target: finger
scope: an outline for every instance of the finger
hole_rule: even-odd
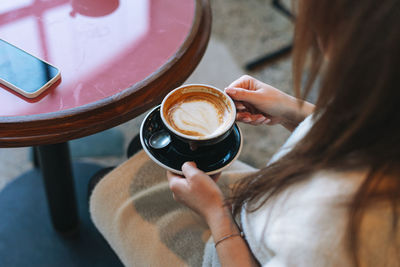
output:
[[[240,122],[249,122],[251,121],[249,113],[245,114],[247,113],[238,113],[236,117],[236,120]]]
[[[182,171],[186,179],[190,180],[194,178],[203,176],[207,176],[204,172],[197,168],[197,165],[194,163],[196,162],[185,162],[182,166]]]
[[[260,114],[255,116],[254,117],[253,119],[256,123],[260,124],[267,119],[266,118],[266,117]]]
[[[238,87],[251,88],[251,83],[254,82],[255,79],[252,77],[248,75],[243,75],[238,79],[232,82],[228,87]]]
[[[251,124],[255,125],[268,124],[271,120],[271,119],[265,116],[261,115],[256,115],[258,116],[253,116],[252,119]]]
[[[170,171],[167,171],[167,179],[169,180],[174,177],[175,179],[175,177],[184,178],[184,177],[178,174],[174,173]]]
[[[249,117],[243,117],[241,121],[247,123],[249,123],[253,122],[251,118]]]
[[[244,122],[256,121],[260,121],[265,119],[267,117],[262,114],[252,114],[248,112],[241,112],[237,113],[237,118],[246,121]]]
[[[248,112],[239,112],[241,113],[237,113],[236,119],[237,121],[246,122],[246,123],[251,121],[251,114]]]
[[[239,118],[250,117],[252,114],[250,112],[246,111],[242,112],[237,112],[237,117]]]
[[[246,107],[246,111],[247,111],[252,114],[264,114],[259,111],[252,105],[246,102],[242,102],[245,107]]]
[[[271,119],[270,118],[266,118],[262,123],[262,124],[266,124],[266,125],[271,123]]]
[[[246,110],[246,106],[241,102],[235,101],[235,105],[237,110],[239,111],[243,111]]]
[[[258,114],[254,115],[247,112],[243,112],[245,113],[238,113],[237,116],[237,121],[239,121],[250,124],[255,125],[267,124],[271,122],[271,119],[267,116],[260,114]]]
[[[167,174],[167,175],[169,186],[172,192],[176,192],[180,191],[185,188],[186,188],[187,184],[186,178],[185,180],[184,177],[180,176],[168,171]]]
[[[186,167],[197,168],[197,164],[196,163],[192,161],[193,162],[186,162],[182,165],[182,169],[186,164]]]
[[[265,116],[265,114],[259,111],[250,104],[246,102],[239,101],[235,101],[235,104],[237,112],[248,112],[252,114],[261,114]]]
[[[257,100],[258,96],[257,91],[254,91],[236,87],[229,87],[225,89],[225,91],[232,99],[242,101],[248,101]]]

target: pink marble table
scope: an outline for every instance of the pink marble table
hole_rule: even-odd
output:
[[[57,230],[64,232],[76,228],[77,220],[73,180],[69,158],[68,141],[77,138],[93,134],[115,126],[134,118],[150,108],[158,104],[169,91],[183,83],[197,65],[203,55],[208,43],[211,25],[211,13],[208,0],[0,0],[0,38],[5,40],[58,67],[61,72],[61,81],[34,100],[23,97],[4,88],[0,88],[0,147],[37,146],[52,222]]]
[[[0,4],[0,38],[5,40],[58,67],[61,72],[61,81],[37,98],[32,100],[23,97],[4,88],[0,90],[0,147],[6,147],[48,144],[66,141],[94,133],[114,126],[133,118],[149,108],[157,104],[166,93],[184,81],[193,70],[203,55],[209,38],[211,18],[208,1],[202,0],[29,0],[2,0]]]

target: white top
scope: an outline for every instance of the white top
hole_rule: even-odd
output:
[[[346,205],[340,205],[340,201],[344,201],[352,195],[365,176],[365,171],[340,172],[320,171],[305,181],[292,186],[279,195],[274,201],[266,204],[254,213],[248,213],[243,209],[241,215],[243,230],[250,247],[255,256],[264,267],[291,266],[305,266],[309,267],[318,266],[353,266],[346,246],[347,213]],[[362,223],[360,234],[362,247],[361,252],[361,266],[385,266],[399,266],[400,258],[389,241],[391,236],[400,245],[400,231],[395,235],[391,234],[391,218],[389,205],[381,205],[377,208],[372,208],[367,211]],[[279,152],[270,161],[275,161],[288,152],[294,144],[302,138],[312,125],[311,115],[299,125]]]

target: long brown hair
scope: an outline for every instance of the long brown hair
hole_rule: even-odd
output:
[[[393,231],[397,230],[397,217],[396,208],[400,201],[400,27],[400,1],[396,0],[333,0],[299,0],[296,9],[296,25],[293,61],[294,89],[298,97],[305,71],[307,77],[303,92],[303,98],[309,92],[317,77],[320,78],[318,99],[313,117],[315,123],[303,139],[284,157],[253,175],[242,180],[234,189],[234,196],[231,200],[236,216],[245,203],[249,211],[255,211],[268,201],[291,185],[307,179],[313,172],[324,169],[345,169],[364,168],[368,170],[366,177],[348,205],[349,216],[348,227],[348,242],[355,265],[359,265],[358,252],[359,248],[358,231],[364,210],[378,201],[387,201],[393,205]],[[378,186],[383,180],[390,183],[389,187]],[[324,60],[325,55],[329,60]]]

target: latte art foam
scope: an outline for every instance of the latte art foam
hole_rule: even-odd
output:
[[[229,120],[229,115],[227,107],[224,102],[215,97],[211,97],[206,95],[193,95],[191,96],[187,96],[183,99],[174,103],[168,112],[168,120],[171,126],[176,130],[186,135],[203,137],[219,133],[219,131],[223,131],[225,125]]]

